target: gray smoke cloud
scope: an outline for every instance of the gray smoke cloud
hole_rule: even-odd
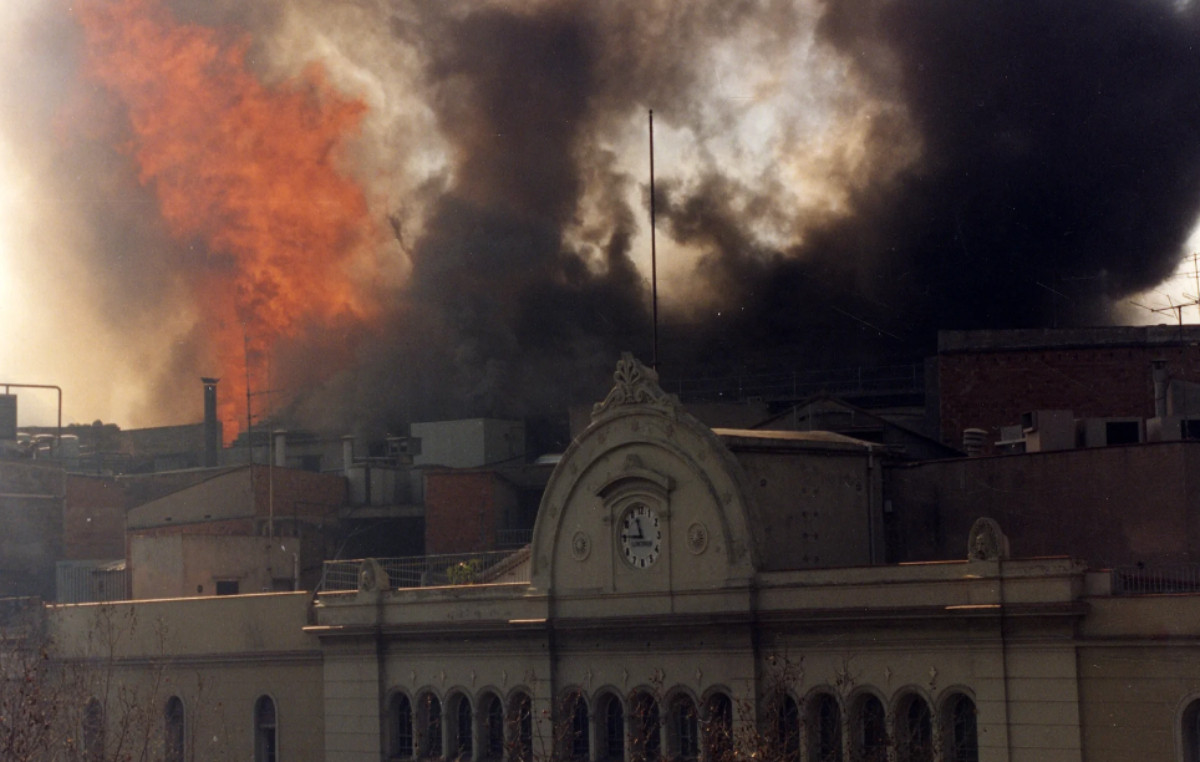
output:
[[[650,357],[647,109],[656,115],[663,375],[799,363],[817,367],[915,359],[932,348],[937,329],[1089,324],[1113,320],[1115,301],[1158,283],[1174,269],[1200,209],[1200,17],[1195,4],[1156,0],[1071,0],[968,4],[946,0],[740,0],[736,2],[384,2],[175,2],[170,6],[181,21],[250,34],[249,64],[266,83],[283,81],[314,60],[322,63],[335,87],[368,105],[361,132],[350,145],[347,171],[362,183],[383,242],[358,263],[360,287],[380,306],[377,318],[361,325],[316,325],[276,346],[275,383],[295,392],[290,414],[311,426],[367,430],[435,417],[540,413],[600,395],[620,349]],[[212,361],[203,327],[161,317],[187,311],[187,275],[220,255],[169,237],[154,213],[154,200],[121,152],[121,108],[78,73],[80,36],[64,3],[49,2],[25,19],[16,58],[6,68],[3,131],[43,170],[38,181],[71,229],[70,260],[91,280],[89,317],[113,333],[142,336],[146,411],[199,404],[173,402]],[[96,139],[65,144],[47,139],[50,127],[72,109],[82,110]]]

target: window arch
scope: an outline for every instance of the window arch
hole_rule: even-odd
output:
[[[579,691],[572,691],[566,695],[562,703],[564,720],[568,723],[567,734],[564,740],[563,749],[568,759],[577,762],[588,762],[591,756],[590,727],[588,705],[585,697]]]
[[[1182,758],[1184,762],[1200,762],[1200,699],[1189,702],[1181,716],[1181,726]]]
[[[668,755],[673,760],[695,760],[699,758],[700,747],[699,728],[699,718],[695,703],[690,696],[681,693],[673,697],[668,704]]]
[[[597,730],[597,760],[605,762],[619,762],[624,759],[624,744],[625,740],[624,711],[620,699],[613,693],[603,693],[596,702]]]
[[[392,695],[389,701],[387,734],[388,756],[393,759],[408,759],[412,757],[414,749],[413,718],[411,703],[407,695],[397,692]]]
[[[81,731],[84,759],[88,762],[103,762],[105,750],[105,720],[103,706],[98,699],[91,697],[85,705]]]
[[[808,717],[808,745],[810,762],[841,762],[843,754],[841,711],[836,698],[830,693],[820,692],[811,696]]]
[[[710,762],[724,762],[732,757],[733,747],[732,722],[733,708],[731,699],[724,693],[718,692],[711,695],[706,703],[705,720],[703,727],[703,757]]]
[[[441,703],[437,696],[431,692],[426,692],[418,698],[417,715],[417,722],[418,734],[417,743],[418,753],[421,758],[439,758],[443,754],[442,709]]]
[[[171,696],[166,703],[164,711],[164,759],[168,762],[183,762],[185,755],[185,718],[183,702],[178,696]]]
[[[975,704],[971,698],[961,693],[953,693],[945,702],[943,733],[944,746],[948,749],[945,756],[946,762],[978,762],[979,757],[978,746],[977,711]],[[1200,754],[1191,757],[1185,756],[1186,762],[1200,762]],[[1200,708],[1200,702],[1194,702],[1193,706]]]
[[[255,762],[276,762],[278,756],[277,718],[275,701],[269,696],[263,695],[256,700],[254,711],[255,741]]]
[[[447,699],[447,719],[449,723],[449,754],[451,758],[470,760],[473,756],[474,735],[473,730],[473,711],[469,700],[463,693],[454,693]]]
[[[801,727],[799,706],[794,698],[786,692],[779,697],[774,706],[774,741],[778,755],[783,760],[798,760],[800,756]]]
[[[652,762],[661,758],[661,732],[662,724],[658,703],[651,694],[643,691],[636,694],[632,702],[630,722],[630,754],[633,762]]]
[[[864,762],[886,762],[888,751],[888,739],[885,708],[881,700],[873,694],[863,694],[855,700],[851,724],[854,759]]]
[[[510,754],[510,759],[516,762],[530,762],[533,758],[533,723],[532,700],[529,694],[523,691],[518,691],[510,700],[509,723],[511,729]]]
[[[897,706],[895,721],[897,758],[898,762],[933,762],[932,718],[928,703],[919,694],[909,693],[902,697]]]
[[[494,693],[489,692],[484,694],[480,701],[479,708],[481,731],[479,742],[480,746],[480,759],[489,760],[502,760],[504,755],[504,733],[505,727],[503,705],[499,697]]]

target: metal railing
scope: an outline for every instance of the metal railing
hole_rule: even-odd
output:
[[[530,527],[525,529],[503,529],[497,530],[496,537],[497,546],[501,548],[512,549],[517,549],[529,544],[532,539],[533,530]]]
[[[1150,566],[1137,566],[1117,567],[1111,570],[1112,594],[1117,595],[1144,595],[1182,593],[1200,593],[1200,564],[1181,563]]]
[[[388,573],[388,587],[393,588],[409,588],[435,586],[479,584],[494,581],[502,576],[505,581],[528,582],[528,564],[521,568],[522,551],[500,551],[374,559]],[[358,577],[363,559],[325,561],[321,582],[318,588],[319,592],[350,591],[358,589]]]

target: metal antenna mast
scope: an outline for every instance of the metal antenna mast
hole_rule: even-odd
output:
[[[658,364],[658,308],[657,285],[655,218],[654,146],[653,131],[653,110],[649,109],[649,147],[650,169],[650,202],[651,242],[652,308],[653,337],[652,356],[652,368],[657,370]]]

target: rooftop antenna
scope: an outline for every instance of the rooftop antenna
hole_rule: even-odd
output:
[[[1185,276],[1191,276],[1195,284],[1195,293],[1184,292],[1183,296],[1187,301],[1175,303],[1170,295],[1164,292],[1158,292],[1167,298],[1168,306],[1155,308],[1129,299],[1130,304],[1154,313],[1162,313],[1173,312],[1177,319],[1177,325],[1182,333],[1182,313],[1185,308],[1196,307],[1200,310],[1200,253],[1194,251],[1189,257],[1194,269],[1190,272],[1180,273]]]
[[[656,247],[655,222],[656,215],[655,200],[654,155],[653,122],[653,110],[649,109],[649,148],[650,170],[650,201],[651,245],[652,304],[653,343],[652,348],[652,360],[651,367],[657,370],[658,366],[658,309],[657,286]]]

